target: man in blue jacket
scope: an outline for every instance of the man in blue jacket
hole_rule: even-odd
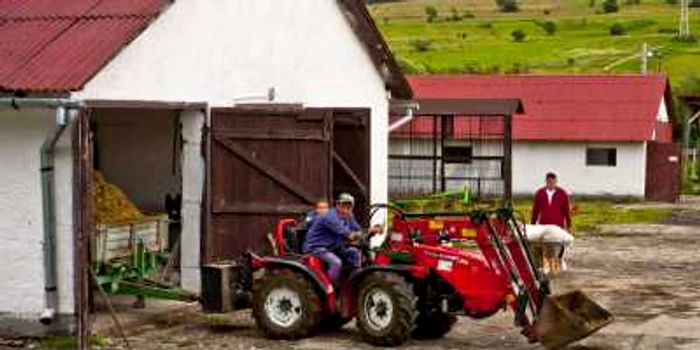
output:
[[[360,268],[361,260],[359,249],[347,245],[345,241],[354,241],[359,237],[361,228],[354,216],[352,212],[354,205],[354,199],[350,194],[344,193],[337,198],[335,208],[330,210],[326,215],[316,218],[309,229],[303,247],[304,252],[316,255],[328,265],[328,273],[331,279],[336,283],[339,281],[343,263],[347,263],[354,269]]]

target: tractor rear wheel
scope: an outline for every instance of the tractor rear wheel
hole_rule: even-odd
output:
[[[420,313],[416,321],[416,328],[413,332],[413,337],[417,339],[435,339],[440,338],[450,331],[453,325],[457,320],[456,316],[447,314],[440,312],[429,314]]]
[[[252,313],[257,325],[268,339],[300,339],[311,335],[317,330],[322,317],[321,299],[315,290],[314,286],[303,276],[288,270],[274,270],[269,272],[259,280],[254,283]]]
[[[358,327],[364,339],[373,345],[386,346],[397,346],[410,339],[414,328],[417,315],[416,308],[417,298],[414,293],[412,287],[403,277],[393,273],[380,272],[372,274],[363,280],[360,286],[358,301],[358,314],[357,321]]]

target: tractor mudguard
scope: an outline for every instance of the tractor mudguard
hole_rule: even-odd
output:
[[[325,282],[307,266],[299,261],[279,258],[263,257],[261,260],[263,264],[263,268],[269,269],[282,268],[286,268],[295,271],[308,278],[317,289],[325,296],[328,292],[332,292],[332,285]]]
[[[374,272],[392,272],[411,279],[421,279],[428,275],[429,271],[421,266],[409,265],[404,266],[400,265],[388,265],[384,266],[378,265],[380,266],[372,266],[361,269],[352,274],[350,278],[350,283],[353,285],[358,285],[361,280],[368,275]]]
[[[261,268],[270,269],[288,269],[296,272],[307,278],[316,289],[323,301],[325,302],[327,311],[335,312],[336,308],[336,292],[330,279],[320,276],[310,267],[299,261],[281,258],[271,257],[259,257],[257,263]]]

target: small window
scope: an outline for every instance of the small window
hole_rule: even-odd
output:
[[[473,155],[473,150],[471,146],[446,146],[443,150],[443,161],[446,163],[452,163],[471,164]]]
[[[617,153],[615,148],[587,148],[586,153],[586,166],[608,166],[613,167],[617,165]]]

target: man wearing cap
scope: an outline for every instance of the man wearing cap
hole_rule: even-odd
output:
[[[303,249],[305,253],[316,255],[328,265],[328,272],[331,279],[337,283],[340,278],[343,263],[347,263],[354,269],[360,268],[360,253],[358,249],[354,247],[346,245],[346,241],[353,241],[357,239],[361,228],[353,215],[354,199],[350,194],[342,193],[337,197],[335,208],[331,209],[327,214],[314,220],[307,234]]]

